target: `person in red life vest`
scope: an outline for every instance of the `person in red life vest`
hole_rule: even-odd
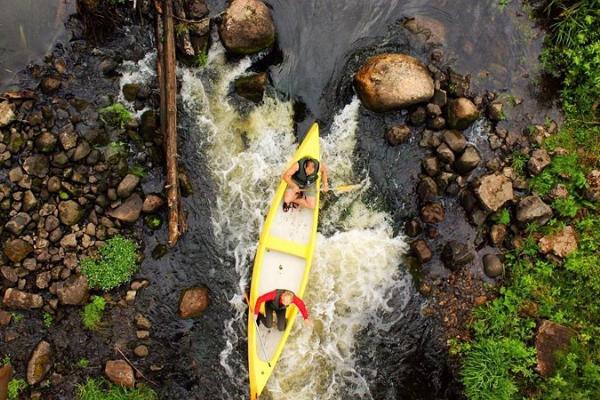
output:
[[[308,318],[308,312],[303,301],[291,291],[282,289],[277,289],[259,296],[257,300],[254,309],[255,317],[258,317],[257,321],[262,323],[267,328],[271,328],[273,324],[273,313],[275,313],[277,317],[277,327],[279,331],[284,331],[287,325],[286,314],[287,307],[291,304],[294,303],[302,315],[305,323],[308,326],[312,326],[312,322]],[[264,301],[265,303],[265,315],[259,313],[261,306]]]

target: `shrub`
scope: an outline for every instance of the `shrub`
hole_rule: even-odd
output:
[[[90,303],[85,306],[81,312],[81,316],[84,327],[90,330],[96,329],[102,318],[105,308],[106,304],[104,298],[97,296],[93,296]]]
[[[143,386],[139,386],[134,389],[126,389],[110,383],[105,380],[97,380],[90,378],[88,378],[85,383],[77,386],[77,395],[79,400],[155,400],[158,398],[155,392],[150,388]]]
[[[120,236],[114,236],[106,241],[106,244],[100,249],[98,258],[86,258],[81,261],[82,273],[87,277],[90,287],[105,290],[110,290],[130,280],[132,276],[137,270],[136,257],[137,259],[137,246],[132,240],[126,239]]]
[[[111,126],[123,128],[133,117],[130,111],[129,111],[120,103],[115,103],[99,110],[101,120],[105,123]]]
[[[23,390],[27,388],[27,384],[25,380],[23,379],[16,379],[16,378],[10,380],[8,386],[8,399],[11,400],[16,400],[20,398],[20,394]]]

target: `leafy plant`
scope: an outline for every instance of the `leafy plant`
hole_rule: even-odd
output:
[[[128,110],[120,103],[115,103],[111,105],[106,107],[99,110],[101,120],[108,125],[123,128],[133,118],[132,113]]]
[[[126,239],[121,236],[114,236],[106,241],[106,243],[99,251],[99,257],[95,258],[88,258],[81,260],[82,273],[87,277],[90,287],[105,290],[110,290],[130,280],[132,276],[137,270],[137,245],[132,240]]]
[[[509,225],[511,220],[511,216],[509,210],[505,208],[500,211],[500,212],[495,214],[493,219],[496,223],[504,225]]]
[[[43,315],[43,325],[47,328],[48,328],[52,325],[54,321],[53,317],[50,313],[46,312],[44,312]]]
[[[513,170],[517,175],[521,176],[525,176],[525,170],[528,160],[528,155],[520,151],[514,151],[510,157],[511,161],[511,165]]]
[[[11,359],[9,355],[7,354],[2,358],[1,365],[3,366],[11,364]]]
[[[85,383],[77,386],[77,392],[78,400],[154,400],[158,399],[156,393],[150,388],[143,386],[139,386],[134,389],[127,389],[110,383],[103,379],[99,380],[88,378]]]
[[[20,379],[14,378],[9,381],[8,388],[8,399],[11,400],[16,400],[20,398],[20,393],[27,388],[27,384],[25,380],[24,379]]]
[[[188,28],[187,24],[183,23],[177,23],[174,28],[176,36],[179,37],[183,36],[184,35],[189,32],[189,28]]]
[[[198,54],[196,56],[194,60],[194,65],[197,67],[201,67],[206,65],[208,61],[208,56],[207,52],[203,50]]]
[[[146,169],[145,171],[144,167],[138,165],[134,165],[129,168],[129,172],[134,175],[135,175],[141,178],[144,178],[147,174]]]
[[[13,319],[15,323],[19,323],[20,322],[24,319],[24,315],[20,313],[16,312],[11,312],[12,319]]]
[[[577,213],[580,208],[576,201],[572,196],[568,196],[567,198],[563,199],[557,199],[552,203],[552,207],[562,216],[571,218],[575,217]]]
[[[77,365],[79,367],[83,369],[87,368],[89,365],[90,361],[86,358],[82,358],[78,360]]]
[[[105,309],[106,303],[103,297],[97,296],[93,296],[90,303],[85,306],[81,312],[81,316],[83,324],[86,329],[92,330],[97,328],[102,318]]]

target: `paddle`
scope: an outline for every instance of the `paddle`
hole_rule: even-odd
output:
[[[330,192],[331,191],[339,193],[343,193],[359,189],[363,185],[361,184],[348,184],[346,185],[339,185],[333,188],[330,188]],[[306,188],[304,189],[300,189],[300,191],[306,191],[310,190],[310,188]],[[320,190],[323,191],[322,187]]]
[[[244,297],[246,301],[249,308],[249,310],[251,314],[251,318],[253,321],[255,325],[256,331],[256,335],[258,336],[260,345],[262,350],[264,359],[266,360],[268,359],[262,338],[259,331],[259,327],[255,318],[254,317],[254,312],[253,307],[250,302],[247,294],[244,291]],[[267,361],[268,366],[271,367],[271,365],[269,361]]]

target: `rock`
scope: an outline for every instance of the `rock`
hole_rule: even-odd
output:
[[[476,193],[481,202],[486,209],[493,212],[497,211],[507,202],[513,199],[513,189],[511,181],[508,177],[500,174],[490,174],[481,178],[479,185],[476,190]]]
[[[387,141],[390,146],[396,146],[405,142],[410,136],[411,130],[405,125],[400,125],[389,128],[385,133],[385,137]]]
[[[470,75],[464,76],[460,75],[453,71],[449,71],[448,91],[451,96],[458,97],[462,97],[466,96],[469,91],[470,85]]]
[[[10,106],[9,101],[5,101],[0,103],[0,128],[4,127],[8,125],[13,121],[14,121],[16,117],[14,112]]]
[[[427,115],[426,110],[425,108],[421,107],[417,107],[414,111],[410,113],[409,117],[409,121],[414,125],[417,126],[423,124],[426,120]]]
[[[61,187],[61,185],[60,178],[54,176],[50,178],[49,177],[47,184],[47,188],[50,193],[55,193],[59,191]]]
[[[40,273],[36,276],[36,287],[40,289],[44,289],[48,288],[51,278],[51,272],[49,271],[45,271]]]
[[[443,221],[445,217],[445,212],[442,204],[438,203],[430,203],[420,208],[422,220],[426,223],[433,224]]]
[[[48,174],[49,168],[49,161],[46,155],[37,154],[29,157],[24,161],[23,166],[24,170],[29,174],[40,178],[44,178]]]
[[[507,233],[507,229],[506,225],[498,224],[496,224],[491,227],[490,232],[490,240],[493,245],[497,247],[500,247],[504,241],[505,238]]]
[[[27,242],[22,239],[16,239],[6,242],[4,249],[4,253],[11,261],[15,263],[19,263],[33,251],[33,246]]]
[[[447,242],[442,251],[441,255],[441,259],[445,266],[449,269],[455,271],[461,266],[465,265],[471,262],[474,258],[473,253],[469,250],[468,246],[455,240],[452,240]]]
[[[10,323],[12,319],[12,314],[9,313],[1,309],[0,310],[0,327],[8,326]]]
[[[63,130],[63,131],[59,133],[59,140],[61,144],[61,145],[65,151],[69,150],[73,148],[77,145],[77,133],[73,131],[72,127],[68,127]]]
[[[205,0],[189,0],[185,2],[185,6],[186,16],[191,19],[200,19],[208,15],[209,11]]]
[[[133,223],[139,218],[142,208],[143,202],[140,196],[136,193],[134,193],[117,208],[106,213],[110,216],[117,219],[123,222]]]
[[[432,252],[425,240],[417,240],[411,243],[411,249],[412,253],[416,256],[420,263],[423,264],[431,260],[432,258]]]
[[[355,75],[355,83],[364,106],[375,111],[385,111],[397,109],[419,103],[429,101],[433,95],[434,89],[433,81],[426,67],[418,60],[408,55],[395,53],[387,53],[374,56],[368,59]]]
[[[47,94],[51,94],[55,92],[59,89],[61,85],[61,81],[59,77],[48,76],[48,77],[43,78],[40,84],[41,89],[43,93]]]
[[[8,175],[9,179],[9,181],[14,183],[18,182],[22,179],[24,175],[22,169],[18,166],[9,171]]]
[[[422,167],[425,172],[427,175],[432,177],[437,175],[440,171],[440,169],[437,157],[431,156],[422,160]]]
[[[107,77],[114,76],[118,74],[117,69],[119,67],[119,63],[115,60],[111,58],[106,58],[99,63],[99,68],[102,73]]]
[[[185,290],[180,298],[179,309],[179,314],[183,319],[199,317],[206,309],[210,304],[208,287],[192,287]]]
[[[421,233],[422,229],[420,222],[416,219],[412,219],[412,220],[406,222],[405,227],[405,233],[410,237],[415,237],[419,235]]]
[[[568,198],[569,194],[569,192],[565,185],[561,184],[557,184],[551,191],[548,195],[553,199],[564,199]]]
[[[77,162],[83,160],[91,152],[91,148],[89,144],[86,140],[81,140],[80,142],[75,149],[75,150],[72,157],[73,161]]]
[[[443,132],[442,137],[443,140],[454,153],[460,153],[464,151],[466,147],[467,143],[466,139],[463,134],[459,131],[455,130],[447,130]]]
[[[448,103],[448,123],[451,128],[463,130],[470,126],[473,122],[479,118],[479,112],[474,104],[467,98],[462,97],[457,99],[451,100]]]
[[[50,153],[55,150],[58,140],[56,136],[50,132],[44,131],[36,138],[35,143],[36,147],[40,152],[45,153]]]
[[[236,93],[240,96],[257,103],[261,102],[268,82],[268,76],[266,72],[258,73],[236,79],[234,85]]]
[[[575,230],[570,225],[561,230],[552,234],[542,237],[539,241],[540,251],[545,254],[552,253],[558,257],[563,258],[567,256],[578,248],[578,244]]]
[[[38,203],[37,199],[31,190],[28,190],[24,192],[23,199],[23,209],[26,213],[36,207]]]
[[[131,174],[127,174],[120,182],[117,189],[117,193],[120,198],[126,198],[130,196],[133,192],[137,186],[141,179],[137,175]]]
[[[59,227],[60,226],[60,222],[58,218],[53,215],[49,215],[46,219],[44,225],[45,230],[49,232],[50,232]]]
[[[434,118],[439,116],[442,114],[442,110],[440,106],[436,104],[432,103],[428,103],[426,107],[427,114],[430,118]]]
[[[6,400],[8,397],[8,392],[9,382],[11,381],[13,374],[13,369],[10,363],[0,366],[0,400]],[[4,340],[7,342],[9,340]]]
[[[12,268],[8,266],[3,266],[1,267],[0,268],[0,274],[1,274],[3,278],[12,283],[17,283],[17,282],[19,278],[16,271],[16,268]]]
[[[60,202],[58,206],[59,214],[60,221],[67,226],[71,226],[76,224],[80,221],[83,216],[83,211],[80,205],[76,201],[71,200]]]
[[[9,142],[7,147],[10,153],[11,153],[15,154],[21,150],[25,143],[23,136],[20,132],[16,131],[12,131],[10,135]],[[9,157],[10,159],[10,155],[9,153]]]
[[[551,163],[551,159],[546,150],[542,149],[537,149],[532,152],[532,154],[527,164],[529,172],[533,175],[537,175],[547,166]]]
[[[75,249],[77,246],[77,238],[75,233],[71,233],[64,236],[63,237],[60,241],[61,248],[62,247],[66,249]]]
[[[517,210],[516,217],[517,221],[523,224],[533,222],[543,225],[549,221],[553,213],[551,207],[544,203],[538,195],[532,195],[521,199],[517,206]]]
[[[477,149],[473,146],[468,146],[460,157],[454,162],[454,167],[457,172],[461,174],[467,174],[477,167],[481,161],[481,157]]]
[[[570,344],[571,339],[575,337],[577,333],[572,329],[548,320],[544,320],[541,324],[537,331],[535,341],[537,364],[537,369],[540,374],[545,377],[551,376],[555,370],[556,364],[555,353],[560,350],[564,351],[568,349]]]
[[[148,356],[149,352],[148,347],[144,345],[139,345],[134,348],[134,354],[138,357],[143,358]]]
[[[159,123],[158,118],[156,114],[153,110],[146,110],[142,115],[140,119],[140,132],[145,140],[152,140],[158,127]]]
[[[148,330],[151,328],[152,324],[150,320],[144,316],[140,314],[137,314],[135,318],[135,323],[137,328],[140,329]]]
[[[454,163],[455,159],[455,155],[454,154],[450,148],[446,143],[441,143],[436,149],[436,153],[439,159],[445,163],[451,164]]]
[[[56,289],[56,294],[61,304],[68,305],[82,305],[89,299],[89,288],[87,278],[83,275],[73,275],[66,280],[57,284]]]
[[[133,388],[135,384],[135,380],[134,371],[132,367],[125,361],[121,360],[108,360],[105,365],[105,373],[109,380],[115,384],[124,387],[129,388]]]
[[[148,194],[144,200],[142,208],[142,212],[147,213],[154,213],[160,209],[164,204],[164,199],[158,195],[154,194]]]
[[[128,84],[124,84],[122,89],[123,95],[126,100],[130,102],[135,101],[139,91],[140,91],[141,85],[138,83],[126,83]]]
[[[433,178],[428,176],[421,178],[417,186],[417,194],[421,202],[425,202],[434,200],[439,194],[437,185]]]
[[[42,296],[36,294],[25,292],[17,289],[11,288],[7,288],[4,294],[3,301],[4,306],[11,308],[24,309],[41,308],[43,305],[43,300]]]
[[[24,229],[31,220],[31,218],[28,214],[24,212],[20,212],[15,215],[5,226],[7,230],[15,235],[19,235]]]
[[[41,382],[52,367],[53,352],[50,344],[42,339],[36,346],[29,360],[27,367],[27,383],[30,385],[35,385]]]
[[[595,201],[600,201],[600,170],[593,170],[588,174],[586,178],[588,186],[585,193],[586,197],[590,200]]]
[[[425,130],[422,134],[421,141],[420,139],[419,145],[420,147],[431,148],[437,148],[441,143],[441,139],[438,132],[436,132],[429,130]]]
[[[503,263],[500,259],[496,254],[486,254],[483,258],[483,264],[485,273],[488,277],[493,278],[500,276],[504,273],[504,267]]]
[[[488,118],[493,121],[500,121],[504,119],[505,118],[503,110],[503,104],[499,102],[492,102],[488,107]]]
[[[272,46],[275,39],[275,28],[270,10],[262,1],[256,0],[233,0],[229,4],[223,17],[223,21],[219,28],[219,34],[226,49],[232,53],[237,54],[250,54],[255,53]]]

